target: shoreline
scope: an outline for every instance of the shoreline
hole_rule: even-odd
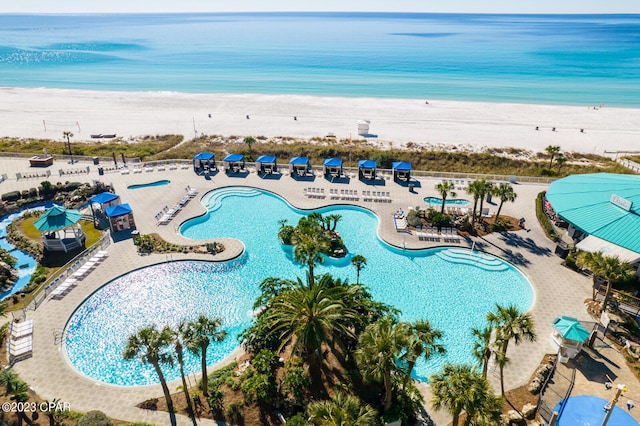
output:
[[[334,134],[338,139],[359,139],[357,121],[370,120],[368,143],[384,147],[404,148],[409,142],[426,148],[478,152],[491,148],[519,148],[541,153],[549,145],[559,145],[562,151],[602,154],[606,151],[637,151],[637,141],[640,136],[640,108],[550,105],[414,99],[330,97],[299,95],[284,95],[166,92],[133,92],[62,89],[0,87],[0,137],[63,139],[63,132],[70,131],[74,134],[74,142],[93,140],[91,134],[115,134],[128,142],[145,135],[180,134],[187,139],[204,135],[285,137],[312,139]]]

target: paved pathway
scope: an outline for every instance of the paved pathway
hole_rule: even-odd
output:
[[[438,180],[421,177],[414,193],[388,179],[379,187],[368,186],[354,179],[348,184],[331,183],[318,177],[312,182],[299,182],[286,175],[279,180],[261,179],[253,172],[242,178],[232,177],[219,173],[208,180],[195,175],[191,169],[155,171],[124,175],[116,172],[98,176],[97,167],[90,164],[76,164],[74,168],[90,167],[90,173],[59,178],[52,175],[48,180],[54,183],[70,180],[91,182],[96,179],[113,185],[116,191],[133,209],[138,230],[144,234],[156,232],[169,241],[180,243],[187,241],[177,233],[178,224],[189,218],[204,213],[205,209],[195,198],[166,226],[157,226],[154,217],[165,205],[173,205],[183,197],[187,185],[198,189],[201,195],[211,189],[234,185],[250,186],[264,189],[282,196],[295,207],[309,209],[339,202],[326,199],[313,199],[305,197],[302,190],[308,186],[323,188],[328,196],[330,189],[382,190],[391,192],[392,203],[347,202],[373,210],[380,219],[379,236],[395,246],[414,249],[446,244],[421,241],[414,235],[396,232],[391,215],[400,207],[405,210],[410,206],[424,206],[423,197],[438,196],[434,188]],[[164,255],[138,256],[130,239],[112,243],[109,247],[109,258],[61,301],[48,301],[35,311],[29,311],[26,315],[34,320],[34,356],[18,363],[15,368],[24,379],[45,398],[57,398],[70,402],[75,410],[99,409],[111,416],[125,420],[167,424],[169,416],[149,413],[134,407],[136,403],[153,396],[161,395],[160,386],[125,388],[101,384],[80,375],[69,364],[60,345],[54,342],[54,331],[63,330],[69,317],[77,306],[97,288],[128,271],[151,264],[181,258],[211,258],[203,255]],[[560,258],[554,255],[554,244],[545,237],[535,218],[535,196],[546,186],[529,184],[516,184],[515,189],[518,197],[515,203],[506,203],[501,213],[515,217],[525,217],[527,229],[507,234],[492,234],[485,238],[463,240],[460,246],[469,247],[475,242],[475,248],[494,254],[514,264],[528,277],[535,291],[535,300],[531,312],[536,322],[539,341],[510,347],[509,355],[511,362],[505,371],[506,387],[511,388],[524,384],[545,353],[552,351],[550,340],[552,319],[560,315],[571,315],[582,319],[586,317],[583,301],[590,295],[588,279],[563,267]],[[0,169],[10,177],[0,185],[0,193],[39,186],[41,179],[15,179],[15,172],[30,172],[27,159],[0,159]],[[170,179],[171,185],[128,191],[127,185],[153,182],[162,179]],[[225,240],[228,250],[225,255],[233,257],[242,250],[242,243],[232,240]],[[450,419],[447,413],[434,413],[427,403],[427,409],[437,425],[445,425]],[[497,377],[491,375],[494,390],[499,388]],[[180,424],[189,424],[188,419],[181,417]],[[60,168],[56,162],[51,169],[56,171]],[[497,205],[488,205],[495,214]],[[428,399],[428,386],[422,384]],[[178,384],[173,382],[170,389],[175,389]]]

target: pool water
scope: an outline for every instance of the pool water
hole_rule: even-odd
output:
[[[471,203],[467,200],[461,199],[449,199],[445,200],[445,205],[466,206],[467,206]],[[425,197],[424,200],[427,204],[431,204],[442,205],[442,199],[437,197]]]
[[[104,382],[123,385],[142,385],[158,382],[153,369],[134,361],[123,361],[121,353],[127,337],[141,327],[149,324],[174,325],[182,318],[194,319],[200,312],[223,318],[223,328],[230,333],[225,342],[212,344],[209,351],[211,363],[228,355],[238,346],[236,335],[252,322],[252,303],[259,294],[258,285],[265,277],[293,278],[304,275],[306,270],[292,261],[292,250],[281,246],[277,236],[281,218],[295,225],[300,217],[307,212],[294,209],[279,197],[261,190],[237,187],[227,187],[210,192],[201,199],[209,213],[183,223],[180,230],[185,237],[197,240],[224,237],[238,238],[246,245],[246,251],[241,259],[222,264],[202,262],[175,262],[138,270],[117,279],[94,294],[73,315],[67,327],[66,348],[70,361],[84,374]],[[529,309],[533,300],[533,291],[525,277],[514,267],[492,256],[475,254],[468,250],[443,248],[417,251],[402,250],[385,244],[377,236],[378,219],[373,213],[358,207],[336,206],[318,210],[324,214],[340,214],[342,218],[337,227],[349,251],[347,258],[336,260],[328,259],[316,268],[316,274],[327,273],[355,282],[356,272],[349,259],[355,254],[366,256],[367,264],[361,272],[361,282],[369,287],[374,298],[401,309],[403,320],[429,319],[435,327],[443,330],[447,355],[418,362],[415,368],[416,377],[424,380],[445,362],[473,362],[471,328],[483,326],[486,314],[497,304],[514,304],[521,310]],[[189,355],[187,372],[199,372],[199,360]],[[177,368],[164,367],[168,379],[179,378]]]
[[[139,184],[131,185],[127,186],[127,189],[131,190],[145,188],[152,187],[165,186],[169,184],[170,184],[170,180],[159,180],[161,181],[157,181],[143,184]]]

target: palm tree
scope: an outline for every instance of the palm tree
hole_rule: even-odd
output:
[[[327,252],[331,246],[329,239],[324,233],[317,219],[312,217],[313,214],[308,217],[300,220],[292,236],[292,242],[294,246],[294,257],[296,261],[308,266],[309,284],[312,287],[314,283],[314,268],[317,261],[321,263],[325,260],[321,253]]]
[[[367,262],[366,258],[364,256],[357,254],[359,255],[354,255],[351,260],[351,264],[356,268],[357,273],[357,277],[356,284],[359,284],[359,279],[361,270],[366,266]]]
[[[476,214],[478,202],[481,197],[480,193],[483,189],[483,184],[481,180],[477,180],[470,183],[466,189],[467,193],[473,196],[474,202],[472,216],[472,225],[475,224]]]
[[[172,331],[168,326],[159,331],[153,326],[149,326],[139,330],[136,334],[129,336],[123,355],[124,360],[131,360],[136,358],[144,364],[148,364],[152,365],[158,376],[167,404],[167,409],[169,413],[172,426],[176,426],[176,419],[174,405],[163,373],[160,366],[161,363],[172,364],[172,355],[167,351],[172,339]]]
[[[545,150],[550,156],[549,170],[550,169],[551,169],[553,161],[555,157],[559,152],[560,154],[560,147],[558,146],[554,146],[550,145],[545,148]]]
[[[73,154],[71,148],[70,142],[70,138],[74,136],[74,135],[72,132],[68,131],[64,131],[63,133],[63,137],[65,137],[67,141],[67,143],[69,154],[71,157],[71,164],[73,164],[73,160],[72,156]]]
[[[447,351],[438,341],[442,338],[443,332],[437,329],[433,328],[428,320],[418,320],[410,324],[406,324],[409,328],[407,331],[408,337],[405,352],[402,358],[407,364],[404,382],[405,390],[408,385],[413,369],[417,360],[422,356],[426,361],[434,354],[443,354]]]
[[[596,289],[600,271],[602,268],[604,257],[601,251],[595,252],[587,252],[581,251],[578,255],[576,259],[576,264],[578,267],[585,268],[589,269],[591,271],[592,281],[592,301],[596,301]]]
[[[330,214],[325,217],[328,219],[328,227],[331,231],[335,231],[336,228],[338,223],[342,217],[342,215],[338,214]]]
[[[556,163],[558,167],[557,169],[557,173],[558,175],[560,174],[560,170],[564,164],[569,160],[561,154],[556,158]]]
[[[406,323],[395,324],[390,318],[386,317],[368,326],[358,338],[358,346],[355,352],[356,362],[365,379],[383,383],[385,392],[384,403],[384,411],[386,412],[391,408],[392,400],[392,374],[403,372],[396,363],[396,360],[406,346],[408,339]]]
[[[0,372],[0,385],[5,387],[5,395],[9,395],[11,400],[20,403],[24,402],[29,400],[28,385],[20,379],[18,375],[13,370],[9,369]],[[23,420],[30,424],[34,423],[25,414],[23,408],[22,410],[19,405],[17,411],[19,419],[19,424],[22,424]]]
[[[487,315],[487,320],[491,326],[495,327],[496,333],[495,341],[499,355],[505,359],[504,363],[499,363],[500,371],[501,393],[504,397],[504,376],[503,372],[506,361],[506,356],[508,345],[512,339],[517,346],[524,340],[532,342],[536,341],[535,327],[533,319],[530,313],[522,313],[518,308],[512,305],[506,307],[496,304],[496,312],[489,312]]]
[[[500,413],[499,399],[494,395],[488,382],[477,369],[468,364],[459,365],[447,363],[443,367],[441,371],[430,377],[433,396],[431,401],[434,409],[439,410],[445,407],[453,416],[452,425],[458,426],[461,412],[466,410],[467,416],[465,425],[470,425],[474,420],[484,418],[490,415],[494,417],[496,412]]]
[[[487,377],[488,365],[490,359],[493,352],[491,339],[492,337],[493,329],[490,325],[481,330],[476,328],[472,328],[472,333],[475,339],[473,351],[473,355],[478,361],[482,368],[482,375],[485,379]]]
[[[256,141],[256,139],[250,136],[244,138],[244,143],[247,145],[248,149],[248,156],[250,160],[252,157],[252,146]]]
[[[355,310],[346,306],[343,300],[345,293],[342,286],[333,286],[330,280],[323,279],[316,285],[305,286],[300,283],[278,295],[272,300],[265,318],[266,323],[272,332],[277,333],[281,342],[280,350],[294,340],[293,349],[294,353],[299,353],[303,349],[318,356],[324,342],[334,349],[336,343],[342,345],[342,337],[355,338],[352,326],[357,319]]]
[[[612,284],[621,280],[627,279],[633,274],[629,262],[623,262],[616,256],[606,256],[599,252],[589,253],[591,252],[581,252],[578,256],[576,262],[580,266],[587,267],[592,273],[593,281],[592,300],[595,300],[596,294],[596,285],[598,278],[603,279],[607,285],[604,300],[601,308],[605,311],[609,301]]]
[[[483,209],[483,205],[486,195],[492,193],[494,187],[493,183],[490,182],[483,179],[479,181],[478,182],[478,193],[480,204],[480,211],[481,213]]]
[[[187,343],[185,337],[187,337],[188,329],[188,325],[185,321],[181,321],[178,325],[177,330],[171,330],[173,343],[181,377],[183,392],[184,393],[187,405],[187,410],[195,426],[197,426],[195,419],[195,414],[193,409],[193,405],[186,380],[184,369],[184,349]]]
[[[376,410],[368,405],[363,406],[358,398],[338,391],[329,401],[319,401],[310,403],[307,409],[308,414],[313,425],[322,426],[373,426],[379,424],[379,418]]]
[[[441,214],[444,214],[445,205],[447,197],[450,195],[455,198],[456,194],[453,190],[455,189],[455,183],[447,181],[443,181],[443,182],[436,184],[435,188],[441,196],[442,200],[441,210]]]
[[[208,387],[207,364],[207,350],[211,341],[218,342],[223,341],[226,336],[226,331],[219,329],[223,321],[219,318],[212,319],[200,313],[197,319],[186,324],[185,335],[185,340],[187,344],[187,349],[194,354],[201,356],[202,382],[202,390],[204,397],[209,395]]]
[[[513,188],[510,184],[506,183],[502,183],[493,188],[493,194],[498,197],[499,197],[500,201],[499,207],[496,214],[495,222],[497,223],[500,215],[501,209],[505,201],[514,202],[517,196]]]

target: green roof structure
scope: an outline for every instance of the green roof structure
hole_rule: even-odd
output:
[[[34,222],[34,226],[41,232],[50,232],[55,231],[69,227],[79,222],[82,217],[82,213],[77,210],[66,209],[66,208],[56,205],[47,210],[41,217]]]
[[[552,182],[546,194],[547,199],[558,216],[585,233],[640,254],[640,195],[640,176],[618,174],[598,173],[596,174],[574,175]]]

